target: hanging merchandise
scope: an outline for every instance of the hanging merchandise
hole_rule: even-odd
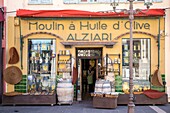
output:
[[[7,83],[11,84],[15,84],[19,83],[22,79],[22,74],[21,70],[17,67],[15,66],[11,66],[7,68],[6,68],[3,73],[4,79]]]
[[[75,84],[78,78],[78,71],[76,67],[76,63],[74,63],[73,70],[73,75],[72,84]]]
[[[8,62],[10,64],[14,64],[18,63],[19,60],[19,56],[17,51],[15,47],[11,47],[9,51],[9,54],[10,58]]]

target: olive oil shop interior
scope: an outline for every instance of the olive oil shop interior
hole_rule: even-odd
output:
[[[49,104],[53,105],[58,103],[63,104],[67,103],[72,104],[73,101],[91,100],[95,96],[103,97],[107,95],[115,94],[119,93],[118,98],[118,104],[128,104],[129,84],[129,51],[130,47],[129,32],[129,24],[128,17],[112,17],[112,18],[103,16],[103,18],[95,17],[83,17],[73,18],[68,16],[63,18],[59,17],[53,18],[54,17],[47,18],[42,16],[38,17],[29,17],[29,15],[25,16],[20,15],[22,9],[17,12],[17,17],[8,17],[9,22],[8,27],[14,31],[12,32],[8,32],[8,38],[7,55],[11,47],[15,47],[17,51],[20,60],[14,64],[8,64],[5,71],[9,71],[7,67],[15,66],[23,73],[17,76],[21,79],[15,83],[8,83],[9,78],[5,79],[6,83],[4,84],[6,88],[3,93],[3,100],[2,104]],[[155,16],[149,14],[145,18],[141,16],[135,18],[133,32],[133,73],[134,85],[133,89],[136,97],[136,104],[167,104],[167,96],[165,92],[165,75],[164,42],[165,40],[163,36],[159,35],[161,30],[164,30],[164,20],[163,15]],[[164,96],[152,99],[146,96],[143,92],[151,89],[164,93]],[[158,68],[161,76],[161,81],[157,81],[160,83],[156,86],[151,82],[150,78]],[[77,76],[72,74],[77,70]],[[73,80],[77,81],[72,85]],[[143,99],[147,100],[144,102],[141,100]]]

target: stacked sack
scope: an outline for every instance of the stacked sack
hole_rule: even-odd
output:
[[[114,74],[115,73],[111,72],[110,73],[109,72],[107,76],[105,76],[105,79],[108,81],[110,81],[111,88],[111,92],[115,92],[115,84],[114,86],[115,82],[115,79]]]
[[[95,92],[94,93],[98,94],[102,94],[111,93],[111,86],[110,81],[102,79],[98,79],[100,80],[96,80],[95,87]]]

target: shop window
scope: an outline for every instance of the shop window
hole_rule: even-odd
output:
[[[54,92],[55,90],[55,80],[56,82],[55,75],[56,66],[55,63],[56,62],[55,55],[56,57],[55,53],[56,49],[55,40],[51,39],[41,39],[43,40],[37,39],[30,39],[28,42],[28,88],[28,92],[32,94],[50,94]]]
[[[150,71],[150,39],[134,39],[133,42],[133,73],[134,79],[138,79],[147,80],[149,79]],[[122,61],[123,69],[123,78],[129,78],[129,61],[130,49],[129,51],[130,47],[130,40],[128,39],[122,39],[122,59],[123,63]]]
[[[28,3],[29,4],[52,4],[52,0],[29,0]]]
[[[142,88],[149,89],[150,85],[149,81],[150,71],[150,57],[151,59],[150,52],[150,39],[133,39],[133,72],[134,86],[138,86],[139,89],[139,85]],[[124,83],[128,85],[129,77],[129,64],[130,46],[130,40],[128,39],[122,39],[122,75]]]
[[[66,4],[74,4],[72,3],[76,4],[75,3],[81,4],[79,3],[110,3],[114,1],[112,0],[64,0],[63,2]],[[128,0],[115,0],[118,1],[121,3],[124,2],[128,2]],[[162,0],[153,0],[153,2],[162,2]],[[145,0],[134,0],[137,2],[142,2]]]

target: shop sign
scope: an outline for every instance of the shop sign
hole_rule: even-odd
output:
[[[86,20],[88,21],[80,20],[78,21],[70,21],[69,25],[68,22],[64,23],[63,21],[51,21],[46,23],[43,21],[41,21],[29,22],[29,30],[44,31],[55,31],[60,32],[58,33],[64,32],[67,41],[108,41],[113,39],[113,33],[114,33],[121,30],[129,30],[130,28],[130,22],[128,21],[122,21],[124,20],[112,22],[112,21],[95,21]],[[136,30],[150,30],[151,25],[147,22],[142,22],[134,21],[133,25],[133,29]],[[59,33],[58,35],[60,35]]]

